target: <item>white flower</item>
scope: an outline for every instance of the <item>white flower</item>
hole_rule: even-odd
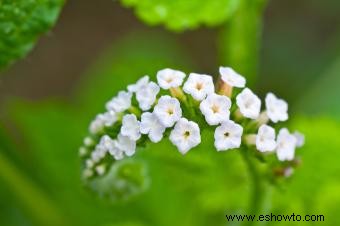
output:
[[[102,131],[104,127],[104,122],[102,118],[102,114],[98,114],[94,120],[90,123],[89,129],[90,133],[95,134],[96,134]]]
[[[240,147],[241,143],[241,139],[243,132],[243,128],[238,124],[230,120],[224,122],[219,126],[215,129],[214,137],[215,141],[214,143],[217,150],[220,151],[224,151],[229,149],[238,148]]]
[[[282,128],[279,132],[277,139],[277,149],[276,147],[277,156],[280,161],[284,161],[286,160],[290,161],[294,159],[295,151],[295,149],[297,141],[294,135],[290,134],[288,130],[286,128]]]
[[[157,117],[161,124],[165,126],[166,127],[171,127],[181,118],[182,114],[182,109],[181,109],[179,101],[175,98],[165,95],[160,98],[157,104],[154,108],[154,113]]]
[[[301,133],[297,131],[296,130],[293,134],[295,137],[297,141],[296,146],[297,147],[302,147],[304,145],[305,141],[305,136]]]
[[[135,153],[136,147],[136,142],[128,137],[126,136],[121,135],[123,134],[118,134],[118,138],[116,142],[115,143],[115,148],[124,152],[127,156],[131,156]]]
[[[104,165],[100,165],[95,168],[95,169],[98,175],[103,175],[105,173],[106,169]]]
[[[105,157],[106,153],[110,151],[114,146],[114,141],[107,135],[105,135],[101,137],[99,142],[96,146],[94,151],[91,154],[91,159],[96,163],[98,162]]]
[[[117,120],[117,115],[116,113],[112,111],[109,111],[104,113],[99,117],[101,117],[105,126],[108,127],[112,126]]]
[[[118,144],[118,141],[116,140],[114,140],[114,143],[113,148],[109,150],[109,153],[113,156],[115,160],[120,160],[124,158],[124,152],[120,147]]]
[[[234,87],[242,88],[245,87],[246,81],[246,79],[242,76],[234,71],[232,68],[228,67],[220,67],[219,70],[221,77],[222,81],[228,84],[229,86]]]
[[[104,129],[105,126],[108,127],[112,126],[117,120],[117,116],[115,112],[111,111],[100,114],[98,114],[94,120],[90,123],[89,131],[93,134],[96,134],[100,132]]]
[[[89,147],[95,144],[94,140],[90,137],[85,137],[83,142],[85,146]]]
[[[160,141],[163,137],[163,134],[165,130],[165,127],[161,124],[159,120],[154,113],[146,112],[144,112],[141,116],[140,132],[143,134],[148,134],[148,136],[152,142],[156,143]]]
[[[173,130],[172,130],[169,138],[171,142],[175,145],[182,154],[186,154],[190,149],[198,145],[201,141],[200,133],[200,129],[196,122],[186,120],[185,118],[181,118],[176,124]]]
[[[88,152],[87,148],[83,147],[80,147],[79,150],[79,156],[82,157],[86,156],[88,153]]]
[[[281,99],[278,99],[274,94],[270,93],[268,93],[265,98],[266,110],[267,114],[271,121],[272,121],[275,123],[279,121],[285,121],[288,119],[288,115],[287,110],[288,112],[288,106],[287,102]]]
[[[261,108],[261,101],[249,88],[245,88],[236,98],[237,106],[239,107],[240,111],[244,117],[255,119],[259,116]]]
[[[93,175],[93,171],[91,169],[85,168],[87,169],[84,169],[83,173],[83,177],[86,178],[92,177]]]
[[[112,98],[108,103],[107,101],[106,107],[108,111],[121,112],[122,112],[130,108],[131,107],[131,103],[132,93],[124,91],[120,91],[117,96]]]
[[[85,162],[86,168],[92,168],[93,167],[95,163],[90,159],[87,159]]]
[[[135,84],[128,85],[127,90],[128,88],[128,91],[132,93],[133,92],[138,92],[141,88],[142,87],[147,84],[148,84],[149,80],[149,76],[146,75],[144,76],[138,80]]]
[[[168,69],[165,69],[158,71],[157,76],[157,80],[160,87],[164,89],[174,88],[179,87],[183,82],[184,77],[185,79],[185,75],[184,73],[180,71],[167,68]]]
[[[140,123],[137,119],[137,117],[133,114],[126,114],[128,115],[124,115],[120,132],[123,136],[126,136],[135,141],[139,139],[141,137],[140,130]]]
[[[256,146],[259,151],[264,152],[274,151],[276,147],[275,134],[275,130],[271,127],[267,125],[261,125],[259,128],[258,133],[256,136]]]
[[[160,90],[160,88],[157,84],[153,82],[150,82],[146,84],[140,87],[140,88],[136,93],[136,98],[139,104],[139,107],[144,111],[149,110],[154,103],[158,94]]]
[[[216,125],[224,121],[225,121],[229,120],[231,103],[230,99],[226,96],[218,95],[213,93],[208,95],[207,98],[200,103],[200,109],[206,120],[209,125]]]
[[[194,99],[200,101],[204,99],[209,94],[210,94],[214,93],[214,85],[212,77],[208,75],[192,73],[189,76],[188,80],[184,83],[183,89],[187,94],[191,94]]]

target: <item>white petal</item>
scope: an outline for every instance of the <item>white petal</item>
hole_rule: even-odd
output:
[[[159,71],[158,70],[157,76],[157,80],[160,87],[164,89],[175,88],[181,86],[185,77],[185,75],[184,73],[180,71],[167,68]]]
[[[266,106],[267,114],[271,121],[272,121],[275,123],[279,121],[286,121],[288,118],[288,106],[287,102],[281,99],[278,99],[274,94],[270,93],[269,92],[266,96],[265,100]]]
[[[223,151],[236,148],[239,148],[241,144],[241,139],[243,131],[243,128],[238,124],[230,120],[224,122],[219,126],[215,129],[214,137],[215,139],[215,146],[218,151]]]
[[[136,94],[136,98],[139,103],[139,107],[144,111],[149,110],[154,103],[158,94],[160,90],[159,86],[156,83],[152,82],[147,83],[149,84],[144,85],[138,90]]]
[[[121,112],[125,111],[126,110],[131,107],[131,103],[132,93],[131,93],[124,91],[120,91],[117,96],[113,98],[108,102],[107,101],[106,107],[108,111]]]
[[[157,104],[154,108],[154,113],[163,126],[167,127],[171,127],[181,118],[182,114],[182,109],[181,109],[179,101],[175,98],[165,95],[160,98]]]
[[[284,160],[290,161],[294,159],[296,143],[297,141],[294,135],[291,135],[287,129],[285,128],[284,128],[280,130],[277,139],[277,146],[276,150],[278,159],[281,161],[286,161]]]
[[[261,107],[261,101],[249,88],[245,88],[236,98],[237,105],[239,108],[241,113],[244,117],[254,119],[258,118],[260,113]]]
[[[128,114],[123,117],[121,130],[120,131],[123,136],[126,136],[135,141],[139,139],[141,137],[140,130],[140,123],[137,119],[137,117],[133,114]]]
[[[275,134],[275,129],[267,125],[261,125],[258,131],[258,133],[256,137],[256,146],[259,151],[264,152],[274,151],[276,147]]]
[[[116,144],[115,144],[117,148],[123,151],[127,156],[131,156],[135,153],[136,147],[136,142],[128,137],[121,134],[119,134],[118,137]]]
[[[163,134],[165,130],[165,128],[160,122],[156,116],[155,114],[148,112],[144,112],[141,116],[141,121],[140,130],[142,134],[148,134],[148,136],[152,142],[156,143],[160,141],[163,137]]]
[[[181,118],[176,124],[173,130],[172,130],[169,138],[171,142],[175,145],[182,154],[186,154],[190,149],[196,146],[201,142],[200,129],[196,122],[186,120],[188,119],[182,118]]]
[[[215,90],[213,81],[212,76],[203,74],[190,73],[188,80],[185,83],[183,87],[184,92],[191,95],[196,100],[200,101],[204,99],[208,94],[212,94]]]
[[[222,122],[229,120],[231,103],[230,99],[226,96],[219,95],[215,94],[209,94],[206,99],[201,102],[200,105],[200,109],[206,120],[209,125],[216,125]]]
[[[139,91],[141,87],[147,84],[148,84],[149,80],[149,76],[146,75],[144,76],[138,80],[135,84],[130,85],[129,84],[127,88],[130,93]]]
[[[219,73],[220,71],[222,81],[228,84],[229,86],[241,88],[245,87],[246,81],[244,77],[234,71],[232,68],[228,67],[220,67],[219,69]]]

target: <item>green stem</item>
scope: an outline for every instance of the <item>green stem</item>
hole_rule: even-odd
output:
[[[251,192],[249,200],[250,200],[249,209],[247,213],[248,214],[254,214],[257,216],[260,214],[265,214],[265,203],[267,195],[267,189],[268,187],[266,183],[265,177],[262,173],[261,170],[257,164],[256,160],[247,149],[241,149],[240,151],[246,165],[247,165],[250,181],[251,179]],[[248,221],[250,222],[245,222],[245,225],[256,225],[256,222],[252,222]]]
[[[254,85],[258,69],[258,59],[262,28],[262,15],[266,0],[240,0],[238,8],[229,21],[223,28],[219,36],[220,63],[223,65],[228,65],[247,78],[247,85],[250,86]]]
[[[15,196],[27,213],[31,215],[36,224],[41,225],[68,225],[57,209],[38,187],[37,187],[20,172],[0,151],[0,180],[2,180],[3,185],[8,187],[11,192]]]

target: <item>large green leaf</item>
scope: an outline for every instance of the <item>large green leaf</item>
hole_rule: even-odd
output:
[[[57,19],[64,2],[64,0],[0,0],[0,69],[11,63],[15,60],[24,56],[32,49],[38,38],[42,34],[48,31],[53,26]]]
[[[138,17],[146,23],[150,25],[157,25],[161,24],[170,29],[177,31],[196,28],[201,25],[212,26],[218,25],[224,22],[230,17],[237,7],[239,0],[212,0],[208,1],[204,0],[121,0],[122,4],[128,7],[133,7]]]

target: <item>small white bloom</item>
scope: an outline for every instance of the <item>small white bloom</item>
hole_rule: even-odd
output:
[[[133,92],[138,92],[141,88],[142,87],[147,84],[148,84],[149,80],[149,76],[146,75],[144,76],[138,80],[135,84],[128,85],[127,90],[128,88],[128,91],[132,93]]]
[[[139,107],[144,111],[149,110],[154,103],[158,94],[160,90],[160,88],[157,84],[153,82],[150,82],[146,84],[140,87],[140,88],[136,93],[136,98],[139,104]]]
[[[284,161],[286,160],[290,161],[294,159],[296,145],[297,141],[294,135],[290,134],[288,130],[286,128],[282,128],[279,132],[277,139],[277,149],[276,147],[277,156],[280,161]]]
[[[225,121],[229,120],[231,103],[230,99],[226,96],[219,95],[212,93],[214,94],[209,94],[206,99],[203,100],[200,104],[200,109],[206,120],[209,125],[216,125],[224,121]]]
[[[106,170],[105,166],[104,165],[100,165],[95,168],[95,169],[98,175],[100,175],[100,176],[104,174]]]
[[[114,146],[113,140],[107,135],[103,135],[105,136],[102,136],[99,142],[96,146],[94,151],[91,154],[91,159],[96,163],[98,162],[105,157],[106,153],[110,151]]]
[[[122,112],[130,108],[131,107],[131,103],[132,93],[124,91],[120,91],[117,96],[113,97],[108,103],[107,101],[106,107],[108,111],[121,112]]]
[[[243,132],[243,127],[230,120],[224,122],[219,126],[215,129],[214,137],[215,141],[214,143],[217,150],[219,151],[223,151],[236,148],[239,148],[241,144],[241,139]]]
[[[83,173],[83,177],[86,178],[92,177],[93,175],[93,171],[91,169],[85,168],[87,169],[84,169]]]
[[[207,95],[210,94],[214,93],[215,88],[214,87],[213,78],[209,75],[192,73],[189,76],[188,80],[184,83],[183,90],[188,94],[192,95],[192,97],[196,100],[200,101],[206,98]]]
[[[94,120],[90,123],[90,125],[89,129],[90,133],[95,134],[100,133],[104,128],[105,127],[109,127],[113,125],[117,120],[117,116],[115,112],[111,111],[103,113],[97,115]]]
[[[90,137],[85,137],[83,142],[85,146],[89,146],[87,147],[94,145],[94,140]]]
[[[200,129],[196,122],[186,120],[185,118],[181,118],[176,124],[173,130],[172,130],[169,138],[171,142],[175,145],[182,154],[186,154],[190,149],[198,145],[201,141],[200,133]]]
[[[232,68],[228,67],[220,67],[219,70],[221,77],[222,81],[228,84],[229,86],[234,87],[242,88],[245,87],[246,81],[246,79],[242,76],[234,71]]]
[[[105,126],[108,127],[112,126],[117,120],[117,115],[116,113],[112,111],[109,111],[104,113],[99,117],[101,117]]]
[[[288,115],[287,110],[288,112],[288,106],[287,102],[281,99],[278,99],[274,94],[270,93],[269,92],[266,96],[265,101],[266,106],[267,114],[271,121],[272,121],[275,123],[279,121],[285,121],[288,119]]]
[[[175,98],[165,95],[160,98],[157,104],[154,108],[154,113],[163,126],[167,127],[171,127],[181,118],[182,114],[182,109],[181,109],[179,101]]]
[[[91,153],[91,158],[93,162],[97,163],[102,160],[105,156],[108,150],[103,148],[99,146]]]
[[[135,153],[136,147],[136,142],[128,137],[126,136],[121,135],[123,134],[118,134],[117,141],[115,143],[115,148],[124,152],[127,156],[131,156]]]
[[[128,114],[123,117],[122,124],[120,132],[123,136],[126,136],[135,141],[137,140],[141,137],[140,130],[140,123],[137,119],[137,117],[133,114]]]
[[[304,145],[305,141],[305,136],[301,133],[297,131],[296,130],[293,134],[295,137],[297,141],[296,146],[297,147],[302,147]]]
[[[102,119],[102,114],[98,114],[95,118],[90,124],[89,129],[90,133],[95,134],[96,134],[102,131],[105,125],[104,124],[103,117]]]
[[[83,156],[87,155],[88,151],[87,148],[83,147],[80,147],[79,150],[79,156],[81,157],[85,157]]]
[[[87,159],[85,163],[87,169],[88,168],[92,168],[94,165],[94,161],[93,163],[92,159]]]
[[[236,98],[237,105],[239,108],[243,116],[249,118],[254,119],[258,118],[260,113],[261,107],[261,101],[249,88],[245,88]]]
[[[143,134],[148,134],[148,136],[152,142],[156,143],[160,141],[163,137],[163,134],[165,130],[165,127],[161,124],[159,120],[154,113],[146,112],[144,112],[141,116],[140,132]]]
[[[158,70],[157,76],[157,80],[160,87],[164,89],[175,88],[181,86],[185,77],[185,73],[184,73],[180,71],[167,68],[159,71]]]
[[[110,155],[114,157],[115,160],[120,160],[124,158],[124,152],[123,150],[119,148],[118,141],[116,140],[114,140],[114,144],[113,148],[109,150]]]
[[[261,125],[259,128],[258,133],[256,136],[256,146],[259,151],[263,152],[267,152],[274,151],[276,147],[275,134],[275,129],[267,125]]]

